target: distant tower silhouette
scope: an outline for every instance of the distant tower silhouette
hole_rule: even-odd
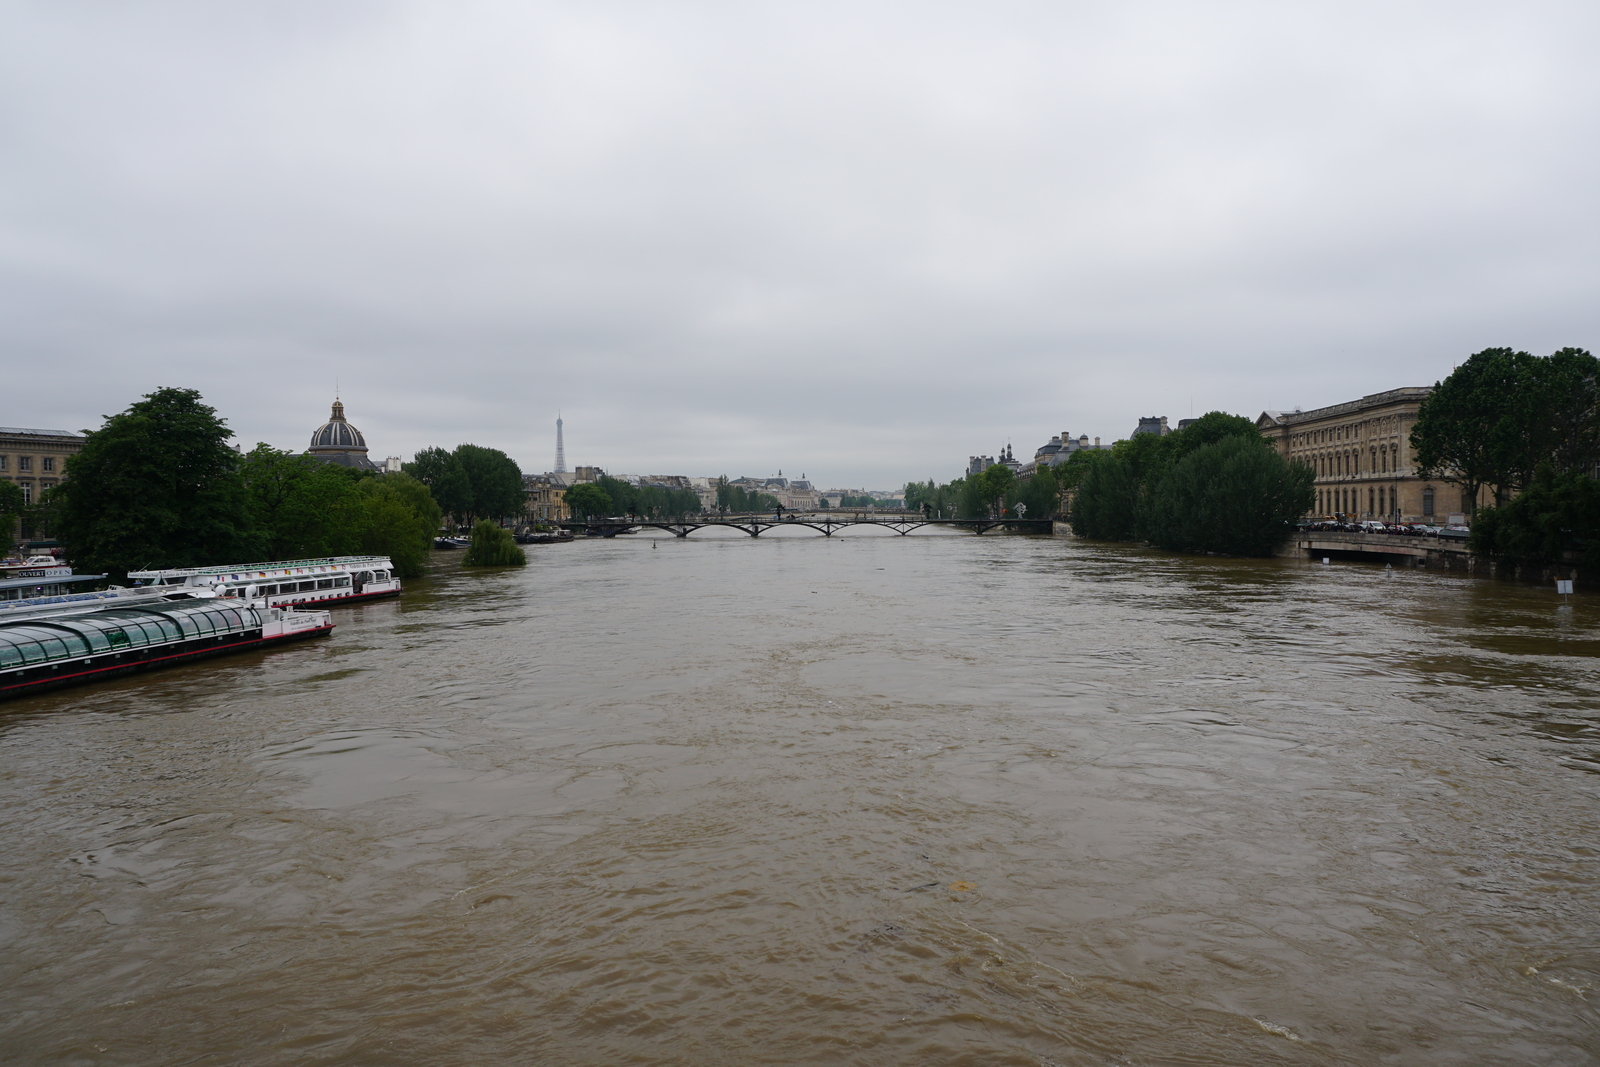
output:
[[[563,437],[563,422],[558,412],[556,453],[554,473],[566,473]]]

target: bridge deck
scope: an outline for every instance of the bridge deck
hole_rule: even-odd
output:
[[[1017,533],[1049,535],[1054,531],[1051,519],[932,519],[912,514],[880,516],[851,517],[791,516],[781,520],[755,517],[731,517],[697,520],[655,520],[607,519],[590,521],[572,520],[559,524],[575,532],[611,537],[626,530],[650,528],[663,530],[683,539],[696,530],[718,527],[736,529],[755,538],[772,529],[809,528],[829,537],[846,528],[864,526],[890,530],[902,536],[926,526],[944,526],[969,530],[979,535],[998,527]]]

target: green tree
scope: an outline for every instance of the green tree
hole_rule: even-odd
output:
[[[1475,554],[1518,566],[1542,566],[1558,562],[1569,548],[1583,550],[1582,569],[1600,567],[1600,481],[1582,470],[1558,473],[1551,463],[1540,466],[1526,492],[1503,505],[1480,509],[1473,522],[1469,544]]]
[[[1189,552],[1211,552],[1244,556],[1268,556],[1288,537],[1296,520],[1313,506],[1313,473],[1307,465],[1287,461],[1278,452],[1239,436],[1226,436],[1197,448],[1174,465],[1151,494],[1142,524],[1150,541],[1165,549]]]
[[[1091,464],[1100,460],[1110,458],[1112,451],[1108,449],[1081,449],[1071,453],[1064,462],[1049,468],[1063,491],[1074,491],[1079,487]]]
[[[755,513],[775,511],[779,502],[775,496],[757,491],[751,491],[739,486],[731,484],[725,475],[718,479],[717,498],[718,510],[725,513]]]
[[[511,534],[496,523],[486,520],[480,520],[473,527],[469,546],[462,563],[468,566],[521,566],[526,564],[526,553],[515,542]]]
[[[1547,438],[1535,447],[1536,464],[1549,461],[1555,473],[1594,472],[1600,465],[1600,361],[1583,349],[1569,347],[1557,351],[1544,361],[1542,384],[1544,418],[1542,422]]]
[[[977,479],[981,486],[982,494],[990,514],[999,517],[1006,509],[1007,498],[1016,485],[1016,475],[1009,467],[997,463],[989,466]]]
[[[1170,435],[1139,434],[1115,443],[1111,451],[1076,452],[1058,471],[1064,488],[1074,490],[1068,521],[1079,536],[1110,540],[1147,540],[1165,547],[1194,543],[1203,546],[1184,550],[1260,554],[1261,538],[1274,539],[1283,532],[1274,507],[1278,483],[1266,475],[1287,464],[1249,419],[1214,410]],[[1210,478],[1222,496],[1201,508],[1207,522],[1222,524],[1211,539],[1194,534],[1190,522],[1174,509],[1195,484]],[[1220,475],[1210,470],[1226,456],[1228,469]],[[1309,467],[1291,478],[1311,484]],[[1258,501],[1249,499],[1251,491],[1269,494]],[[1181,469],[1183,480],[1165,488]],[[1224,543],[1237,547],[1215,547]]]
[[[613,513],[611,497],[600,487],[592,483],[579,483],[568,488],[564,495],[564,502],[575,519],[591,519],[609,516]]]
[[[1069,512],[1069,524],[1077,536],[1093,539],[1122,541],[1134,539],[1139,528],[1140,508],[1140,487],[1132,457],[1102,450],[1078,464],[1076,491]]]
[[[1026,506],[1025,517],[1035,519],[1048,519],[1060,510],[1060,485],[1049,467],[1036,469],[1030,477],[1018,481],[1008,505],[1014,512],[1019,504]]]
[[[14,535],[25,506],[25,499],[21,488],[16,484],[8,480],[0,480],[0,555],[8,554],[14,543]]]
[[[434,447],[417,452],[412,462],[402,465],[403,472],[425,485],[444,514],[459,518],[467,516],[472,510],[474,501],[471,479],[455,454],[443,448]]]
[[[441,511],[426,486],[405,474],[397,472],[363,480],[353,486],[360,508],[356,520],[357,551],[367,554],[389,556],[396,572],[402,578],[420,577],[425,571],[429,552],[441,521]]]
[[[1436,386],[1421,406],[1410,437],[1418,474],[1424,479],[1438,479],[1462,486],[1465,500],[1475,502],[1483,485],[1492,487],[1497,503],[1502,502],[1533,470],[1532,432],[1539,391],[1535,383],[1540,374],[1533,355],[1507,348],[1490,348],[1475,354]]]
[[[1219,411],[1210,411],[1180,430],[1160,439],[1174,462],[1179,461],[1200,448],[1233,438],[1238,438],[1254,444],[1270,447],[1270,442],[1263,438],[1254,421],[1248,418]]]
[[[129,569],[202,565],[240,561],[254,554],[245,490],[238,469],[242,458],[226,443],[233,434],[194,389],[164,388],[147,395],[124,412],[108,417],[100,429],[88,432],[83,449],[67,463],[68,478],[59,486],[63,499],[59,533],[75,566],[82,570],[103,571],[122,578]]]
[[[246,489],[250,518],[260,555],[272,561],[324,557],[354,553],[364,519],[356,488],[363,474],[335,464],[326,463],[306,455],[281,451],[262,442],[244,456],[240,471]],[[379,481],[368,474],[365,481]]]
[[[987,481],[981,472],[975,475],[970,475],[951,485],[957,490],[954,505],[958,517],[967,518],[988,518],[992,499],[989,493]]]
[[[522,472],[514,460],[501,450],[470,444],[461,444],[453,454],[470,484],[470,504],[467,515],[496,519],[518,514],[522,511],[525,495]]]

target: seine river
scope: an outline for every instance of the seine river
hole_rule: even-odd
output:
[[[1600,1063],[1600,606],[1535,587],[1361,565],[1182,558],[1055,537],[783,533],[762,536],[633,537],[533,548],[527,569],[470,574],[448,553],[398,601],[338,610],[334,635],[313,643],[0,705],[0,1060],[8,1064],[419,1065],[1514,1065]]]

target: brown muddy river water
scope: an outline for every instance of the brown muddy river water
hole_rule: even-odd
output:
[[[743,1065],[1594,1064],[1600,1055],[1600,596],[1562,605],[1550,589],[1364,566],[1183,558],[1064,539],[854,531],[826,540],[807,533],[617,539],[533,548],[526,570],[468,574],[449,553],[399,601],[339,610],[331,639],[0,705],[0,1060],[8,1064],[315,1065]]]

